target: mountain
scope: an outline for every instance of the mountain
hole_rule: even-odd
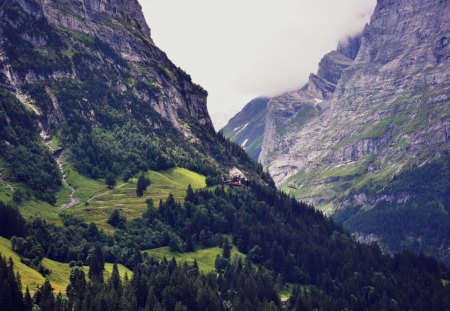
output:
[[[0,83],[2,96],[0,148],[2,178],[25,186],[36,198],[54,204],[57,191],[65,174],[54,162],[47,147],[38,143],[37,132],[48,145],[55,138],[79,172],[91,178],[105,177],[109,174],[119,177],[133,176],[139,171],[149,169],[164,169],[180,166],[220,179],[231,167],[238,166],[250,176],[257,164],[242,164],[231,154],[224,156],[225,144],[219,145],[206,106],[207,92],[192,82],[191,77],[177,67],[154,45],[138,1],[3,1],[1,10]]]
[[[384,254],[377,245],[363,245],[354,240],[348,232],[320,212],[276,189],[270,176],[240,147],[213,130],[206,108],[206,92],[170,61],[154,44],[138,3],[134,0],[7,0],[0,3],[1,72],[0,83],[0,298],[2,310],[171,310],[409,310],[445,310],[450,300],[450,272],[444,264],[431,257],[404,252],[393,255]],[[317,96],[330,96],[330,84],[337,76],[325,71],[315,78],[317,89],[310,91]],[[233,187],[222,184],[223,178],[230,178],[230,170],[248,178],[248,182]],[[351,59],[342,52],[330,56],[328,63],[341,68]]]
[[[231,119],[228,123],[222,130],[224,136],[242,146],[253,159],[257,160],[261,152],[261,148],[265,126],[265,119],[267,112],[267,105],[269,98],[262,97],[253,100],[246,105],[241,112]]]
[[[265,123],[259,160],[270,172],[278,186],[299,199],[312,204],[334,217],[364,240],[378,240],[389,250],[409,249],[426,252],[448,260],[450,242],[447,237],[450,229],[448,171],[450,119],[450,77],[448,71],[450,52],[448,34],[450,5],[448,1],[396,1],[378,1],[370,22],[360,36],[341,42],[336,50],[328,54],[320,61],[318,75],[312,74],[307,85],[298,91],[271,98],[260,121]]]

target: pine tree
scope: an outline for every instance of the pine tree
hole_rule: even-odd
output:
[[[120,305],[119,309],[122,311],[133,311],[137,309],[137,305],[136,296],[133,288],[131,282],[128,282],[124,284],[122,296],[121,296],[119,304]]]
[[[158,300],[154,291],[154,286],[150,287],[146,300],[146,302],[145,311],[150,311],[154,310],[155,307],[158,302]]]
[[[96,244],[94,248],[93,254],[91,255],[89,269],[89,279],[97,281],[100,283],[103,283],[103,272],[104,268],[105,260],[101,245],[100,244]]]
[[[108,173],[106,176],[105,181],[106,185],[111,189],[115,187],[116,185],[116,178],[113,173]]]
[[[186,199],[184,200],[191,202],[195,199],[195,197],[191,184],[189,184],[187,190]]]
[[[28,286],[27,285],[24,299],[24,310],[27,311],[31,311],[33,306],[33,300],[30,293]]]
[[[142,174],[141,174],[138,179],[137,184],[136,193],[138,197],[142,197],[147,188],[151,183],[149,179]]]
[[[230,259],[231,253],[231,248],[232,248],[229,242],[228,238],[224,238],[223,245],[223,257],[227,259]]]
[[[80,267],[76,267],[72,269],[70,276],[70,283],[68,286],[66,291],[68,299],[68,310],[81,310],[83,305],[83,301],[87,287],[84,270]]]
[[[44,283],[38,290],[39,295],[39,299],[35,298],[36,302],[43,311],[52,310],[56,309],[55,308],[55,298],[53,294],[53,289],[48,279],[47,278],[45,282]]]
[[[119,273],[117,264],[114,264],[113,266],[113,270],[110,278],[108,282],[110,288],[113,288],[118,295],[120,295],[122,291],[122,285]]]

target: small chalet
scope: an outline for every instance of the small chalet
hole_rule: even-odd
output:
[[[223,182],[223,183],[233,187],[240,187],[249,188],[250,186],[250,181],[248,181],[244,174],[239,169],[235,168],[233,168],[229,173],[229,178]]]

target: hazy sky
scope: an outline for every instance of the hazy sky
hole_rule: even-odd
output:
[[[202,85],[209,93],[208,108],[216,129],[219,129],[250,100],[259,96],[274,96],[290,90],[299,89],[307,80],[310,72],[316,72],[318,63],[325,53],[334,49],[340,39],[360,31],[369,20],[377,0],[230,0],[226,1],[204,0],[140,0],[155,43],[163,50],[174,63],[191,75],[195,83]]]

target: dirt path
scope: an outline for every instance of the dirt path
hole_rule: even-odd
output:
[[[92,196],[87,200],[87,202],[91,202],[93,200],[103,196],[106,195],[110,194],[115,190],[122,188],[127,185],[129,184],[129,182],[125,182],[118,185],[112,189],[106,190],[108,191],[98,192]]]
[[[58,152],[60,153],[54,156],[59,168],[61,174],[63,179],[63,182],[70,188],[71,192],[69,197],[70,199],[69,203],[64,204],[60,207],[63,209],[68,209],[78,204],[79,204],[79,199],[75,196],[76,190],[72,185],[68,179],[64,167],[62,160],[62,152]]]
[[[79,204],[79,200],[76,196],[75,198],[76,190],[72,185],[68,179],[67,176],[62,160],[62,157],[63,149],[55,150],[52,148],[51,143],[51,137],[46,134],[45,132],[41,131],[41,136],[44,140],[47,146],[52,154],[54,158],[57,163],[59,169],[64,183],[70,188],[71,192],[69,198],[70,199],[68,203],[62,205],[61,208],[64,209],[68,209],[78,204]]]

